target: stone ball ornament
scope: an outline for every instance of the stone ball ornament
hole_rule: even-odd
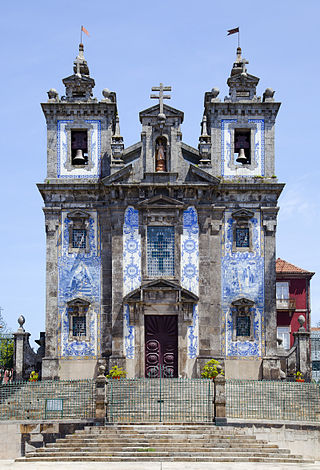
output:
[[[108,88],[105,88],[102,90],[102,94],[105,99],[108,100],[110,97],[111,92],[110,91]]]
[[[303,326],[306,320],[304,316],[305,315],[301,315],[298,317],[298,321],[300,325],[300,327],[304,327]]]
[[[213,98],[217,98],[217,96],[218,96],[220,92],[219,88],[215,87],[211,89],[211,91]]]
[[[271,98],[274,96],[275,91],[271,88],[266,88],[265,92],[264,92],[266,97]]]
[[[52,88],[47,92],[49,99],[49,100],[53,100],[54,101],[58,100],[58,93],[56,89]]]

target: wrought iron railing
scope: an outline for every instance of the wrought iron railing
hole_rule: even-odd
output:
[[[320,390],[319,385],[312,383],[284,382],[280,381],[235,380],[230,379],[226,381],[226,413],[228,418],[279,420],[305,421],[320,422]]]
[[[0,385],[0,420],[19,419],[53,419],[57,418],[70,419],[82,419],[93,418],[95,415],[95,380],[72,380],[52,381],[27,382],[16,382]]]
[[[108,399],[108,404],[107,421],[114,423],[139,423],[156,422],[173,423],[190,422],[194,423],[203,422],[213,422],[213,396],[214,392],[212,380],[198,379],[168,378],[160,375],[158,378],[141,378],[129,379],[109,380],[107,389]]]

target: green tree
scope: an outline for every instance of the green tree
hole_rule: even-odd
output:
[[[14,343],[14,342],[13,338],[1,336],[0,334],[0,367],[1,367],[5,369],[11,369],[13,366]]]

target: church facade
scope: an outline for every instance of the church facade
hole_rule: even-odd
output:
[[[255,92],[260,79],[248,73],[239,47],[228,81],[229,95],[221,101],[216,87],[204,95],[204,109],[198,150],[182,142],[183,112],[166,104],[171,88],[162,85],[153,88],[156,104],[139,113],[142,128],[140,141],[126,149],[121,135],[115,93],[104,88],[101,101],[93,97],[94,79],[90,76],[81,43],[72,75],[62,80],[67,93],[61,98],[53,88],[48,93],[49,100],[42,105],[47,125],[47,177],[38,187],[43,198],[47,244],[46,341],[42,372],[43,378],[92,378],[101,362],[109,368],[116,364],[124,368],[130,378],[156,376],[161,368],[167,376],[198,377],[205,362],[211,358],[220,359],[228,377],[279,378],[280,370],[277,354],[277,329],[275,260],[277,213],[277,201],[283,187],[275,177],[274,126],[280,104],[274,100],[274,91],[268,88],[260,99]]]

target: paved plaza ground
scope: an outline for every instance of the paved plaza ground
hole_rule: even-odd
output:
[[[236,463],[230,462],[220,463],[209,463],[201,462],[197,463],[179,462],[165,462],[161,463],[149,462],[139,462],[135,463],[131,462],[77,462],[26,462],[15,462],[12,460],[0,460],[0,470],[27,470],[31,469],[36,470],[45,470],[54,468],[57,470],[219,470],[261,470],[266,469],[271,470],[290,470],[294,469],[315,470],[320,470],[320,460],[314,464],[275,464],[271,463],[267,464],[261,463]]]

